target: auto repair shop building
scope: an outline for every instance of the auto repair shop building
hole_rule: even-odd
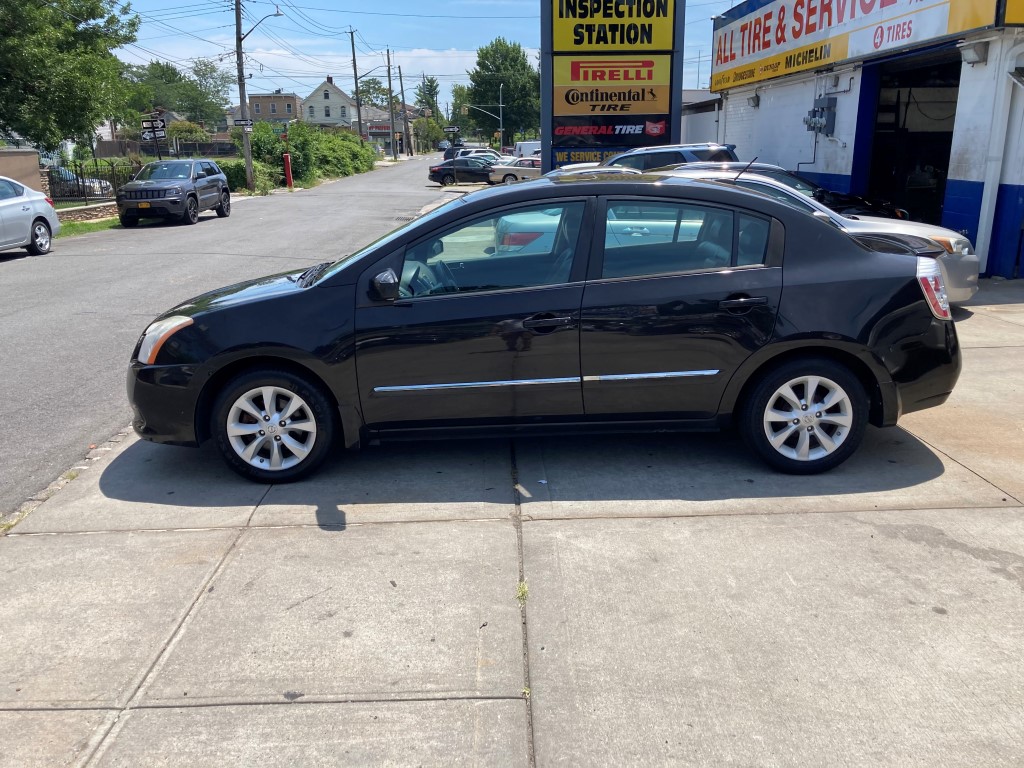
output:
[[[716,18],[711,89],[723,96],[717,140],[736,144],[741,157],[781,165],[834,190],[887,199],[910,212],[911,218],[966,232],[976,246],[984,275],[1020,276],[1024,228],[1024,0],[748,0]]]

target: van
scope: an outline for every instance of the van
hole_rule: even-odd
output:
[[[521,157],[529,157],[535,154],[535,150],[538,151],[542,148],[542,143],[539,139],[534,141],[522,141],[516,143],[513,154],[518,158]]]

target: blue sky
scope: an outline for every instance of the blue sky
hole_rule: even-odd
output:
[[[305,97],[330,73],[341,88],[352,93],[352,67],[349,29],[355,29],[356,55],[360,75],[374,69],[386,83],[385,49],[392,48],[392,65],[400,65],[405,79],[406,101],[413,102],[414,87],[422,74],[436,77],[441,85],[441,103],[448,101],[452,83],[468,84],[466,72],[475,66],[477,49],[499,36],[520,44],[534,57],[540,47],[540,0],[398,0],[382,3],[329,0],[244,0],[243,32],[279,7],[284,16],[266,19],[245,40],[249,92],[268,92],[280,87]],[[223,68],[235,72],[233,0],[132,0],[131,7],[142,18],[137,42],[117,52],[123,60],[138,64],[157,58],[185,68],[193,58],[222,58]],[[712,17],[736,4],[736,0],[698,0],[686,3],[686,38],[684,48],[684,87],[697,87],[699,66],[700,85],[706,86],[710,75]],[[394,69],[394,89],[398,90],[397,73]]]

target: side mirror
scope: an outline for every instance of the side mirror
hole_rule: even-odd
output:
[[[383,301],[393,301],[399,298],[399,280],[394,270],[390,268],[374,277],[371,282],[371,297]]]

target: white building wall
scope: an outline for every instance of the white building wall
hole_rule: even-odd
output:
[[[682,119],[681,143],[701,143],[718,141],[718,113],[714,111],[684,115]]]
[[[860,93],[859,68],[850,67],[822,76],[793,77],[780,81],[730,90],[726,97],[725,116],[720,127],[723,142],[737,144],[737,155],[742,159],[772,163],[814,177],[830,177],[834,188],[843,189],[843,184],[835,184],[834,176],[849,178],[852,170],[854,141]],[[837,99],[835,132],[832,138],[807,131],[803,118],[813,109],[815,97],[833,96]],[[759,98],[759,107],[751,107],[747,100],[756,93]]]

